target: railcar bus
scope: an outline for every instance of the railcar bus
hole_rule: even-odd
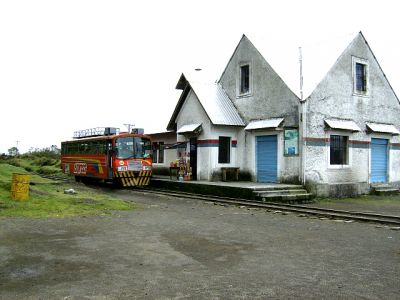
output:
[[[124,187],[131,186],[145,186],[149,184],[152,173],[151,142],[150,138],[144,134],[142,129],[135,129],[130,133],[121,133],[115,128],[96,128],[87,130],[74,132],[74,140],[66,141],[61,143],[61,168],[64,173],[75,176],[76,181],[86,182],[93,181],[98,181],[111,182]]]

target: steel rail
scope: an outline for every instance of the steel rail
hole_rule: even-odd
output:
[[[213,196],[214,195],[206,195],[175,191],[151,188],[136,188],[129,190],[139,192],[144,192],[164,195],[169,196],[185,198],[201,200],[232,205],[236,205],[280,211],[292,212],[295,213],[312,215],[320,217],[325,217],[333,219],[340,219],[376,223],[394,226],[400,226],[400,216],[379,214],[375,213],[341,210],[300,205],[269,202],[264,202],[252,200]]]
[[[340,210],[295,204],[291,204],[271,202],[264,202],[253,200],[238,198],[233,198],[199,194],[161,189],[148,187],[133,187],[128,190],[135,192],[144,192],[169,196],[208,201],[218,203],[251,207],[256,208],[266,209],[312,215],[320,217],[326,217],[332,219],[340,219],[383,224],[385,225],[400,226],[400,216],[379,214],[366,212]],[[67,182],[73,182],[73,180],[57,176],[34,173],[34,174],[45,178]]]

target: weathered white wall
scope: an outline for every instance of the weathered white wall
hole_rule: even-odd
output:
[[[221,84],[228,95],[238,109],[245,122],[257,119],[265,119],[279,117],[285,117],[285,126],[298,126],[298,111],[299,99],[288,87],[248,39],[244,35],[234,54],[228,64],[220,80]],[[240,96],[237,94],[239,83],[239,68],[242,63],[250,63],[250,81],[251,91],[250,95]]]
[[[150,136],[152,140],[152,142],[163,142],[165,147],[166,146],[171,145],[176,143],[177,139],[176,138],[176,134],[172,132],[166,132],[164,133],[150,134]],[[153,168],[170,166],[170,162],[174,161],[177,157],[176,156],[176,149],[164,149],[164,162],[162,163],[158,163],[160,162],[154,163],[153,161]]]
[[[218,140],[220,136],[229,137],[231,138],[230,161],[229,165],[226,163],[222,164],[218,163],[218,159],[219,149],[218,145],[213,147],[209,147],[210,163],[210,179],[215,179],[215,176],[212,174],[219,174],[221,170],[221,167],[240,167],[239,163],[237,159],[237,147],[232,147],[232,141],[236,141],[239,145],[238,136],[238,132],[243,129],[243,127],[229,126],[212,125],[212,131],[208,137],[208,139],[213,140]],[[216,179],[219,179],[218,176]]]
[[[249,40],[244,35],[236,50],[228,64],[220,80],[221,84],[239,111],[246,123],[252,120],[284,117],[284,126],[293,127],[299,127],[298,120],[299,99],[288,87]],[[269,130],[248,132],[241,129],[238,133],[237,160],[242,171],[249,173],[253,181],[257,181],[256,174],[256,161],[255,140],[257,135],[278,134],[278,180],[281,182],[297,182],[299,178],[299,166],[300,160],[299,156],[288,157],[284,157],[283,152],[283,136],[282,132],[276,132]],[[240,65],[244,63],[250,63],[250,94],[242,96],[238,95]]]
[[[184,125],[199,123],[203,124],[202,125],[202,131],[198,137],[199,139],[203,139],[204,137],[209,135],[211,130],[211,122],[207,115],[198,98],[195,93],[191,90],[188,95],[185,102],[183,104],[180,111],[177,116],[176,121],[178,130]],[[183,135],[178,135],[178,141],[185,141],[189,139]]]
[[[277,159],[278,161],[277,172],[278,182],[297,183],[299,178],[299,164],[300,160],[299,156],[284,156],[284,130],[262,130],[244,131],[240,131],[237,150],[237,154],[240,168],[244,171],[249,172],[253,181],[257,181],[256,151],[256,140],[257,136],[273,135],[277,135],[278,151]]]
[[[306,151],[306,179],[309,185],[328,184],[335,184],[339,183],[346,184],[359,184],[358,192],[367,192],[370,175],[370,148],[368,144],[372,137],[389,138],[389,143],[399,143],[399,137],[378,134],[372,135],[366,132],[366,122],[387,123],[394,124],[398,129],[400,125],[400,107],[397,99],[379,66],[361,34],[360,33],[352,42],[307,100],[306,121],[306,138],[324,138],[328,141],[330,134],[336,133],[326,128],[323,119],[347,119],[354,120],[361,129],[361,132],[349,133],[349,140],[365,142],[364,146],[350,143],[348,166],[329,166],[329,142],[324,145],[318,145],[314,142],[307,142]],[[367,60],[369,67],[368,79],[369,83],[369,93],[366,97],[353,94],[353,81],[352,56]],[[400,150],[391,150],[389,154],[390,159],[389,178],[390,182],[400,182],[400,171],[399,173]],[[321,190],[322,195],[326,192]],[[340,134],[348,133],[335,132]]]
[[[176,121],[178,130],[184,125],[199,123],[203,124],[202,125],[202,130],[196,139],[200,140],[207,139],[211,132],[211,122],[203,108],[196,94],[191,90],[188,95],[185,102],[184,102],[180,111],[177,116]],[[204,147],[197,147],[197,180],[211,180],[211,175],[210,158],[209,149]],[[177,138],[179,142],[184,141],[190,142],[190,135],[186,135],[178,134]]]

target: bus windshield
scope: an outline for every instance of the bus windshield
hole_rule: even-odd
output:
[[[139,158],[146,158],[150,157],[151,144],[148,138],[133,136],[125,137],[116,139],[116,147],[115,149],[116,157],[120,159]]]

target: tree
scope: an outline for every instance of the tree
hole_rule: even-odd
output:
[[[55,154],[59,154],[61,153],[61,149],[58,148],[57,145],[53,145],[50,147],[50,151],[54,153]]]
[[[14,147],[9,148],[8,151],[9,155],[12,156],[16,156],[20,153],[19,152],[18,148],[14,146]]]

